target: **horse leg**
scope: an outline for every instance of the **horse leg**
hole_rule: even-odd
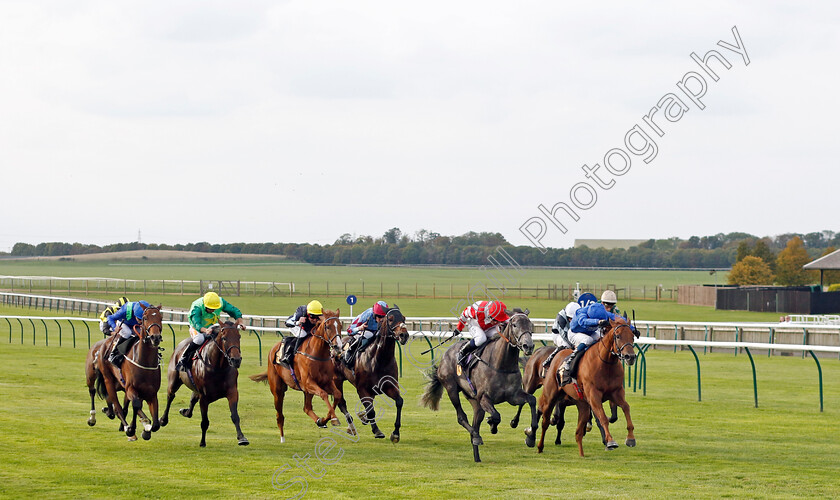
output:
[[[200,398],[200,407],[202,420],[201,421],[201,425],[202,435],[199,447],[206,447],[206,432],[209,427],[208,408],[209,404],[204,398]],[[193,399],[199,399],[197,394],[194,394]],[[191,404],[190,411],[194,405],[195,404]]]
[[[629,447],[633,447],[636,445],[636,441],[634,433],[634,426],[630,414],[630,406],[624,398],[623,390],[620,390],[616,397],[615,404],[621,407],[624,414],[627,425],[628,435],[625,444]]]
[[[353,421],[353,419],[348,410],[346,405],[346,401],[341,390],[337,385],[333,388],[335,389],[334,395],[335,405],[344,415],[348,424],[347,433],[354,436],[357,434]]]
[[[238,413],[238,391],[235,387],[228,391],[227,398],[228,399],[232,422],[234,423],[237,435],[238,445],[242,446],[249,445],[249,442],[242,432],[240,426],[240,419]]]
[[[582,440],[586,432],[586,425],[590,417],[591,411],[590,407],[586,402],[578,400],[576,404],[578,411],[578,425],[575,433],[575,437],[578,447],[580,457],[584,457],[584,454],[582,444]]]
[[[479,401],[480,405],[485,412],[490,414],[487,421],[489,426],[490,426],[491,434],[497,434],[498,430],[498,425],[501,421],[501,417],[499,413],[495,408],[492,402],[485,393]]]
[[[128,395],[124,392],[124,398],[122,407],[122,414],[127,418],[128,413],[129,403]],[[125,426],[122,422],[118,429],[119,432],[123,432],[125,430]]]
[[[176,393],[182,384],[182,382],[177,372],[169,372],[168,378],[167,401],[163,417],[160,420],[160,426],[166,426],[168,423],[168,417],[172,401],[173,401]]]
[[[148,400],[147,404],[152,417],[151,426],[148,430],[144,430],[143,438],[146,439],[146,432],[157,432],[160,428],[160,424],[158,415],[159,409],[159,403],[157,393],[153,393],[155,394]],[[151,436],[149,433],[149,439]]]
[[[568,406],[564,397],[556,406],[552,419],[557,428],[557,435],[555,441],[555,445],[561,445],[561,433],[565,426],[565,411]]]
[[[121,424],[121,430],[126,428],[127,424],[122,408],[119,403],[115,386],[112,380],[108,377],[104,375],[104,381],[108,397],[106,401],[108,404],[114,408],[116,415],[119,419]]]
[[[525,442],[528,447],[534,447],[535,443],[535,431],[537,423],[536,410],[536,398],[532,395],[524,391],[520,391],[513,396],[508,402],[513,405],[518,405],[520,410],[527,403],[531,409],[532,417],[531,426],[525,430]]]
[[[457,387],[445,387],[451,402],[456,411],[457,419],[458,423],[470,433],[471,441],[474,448],[474,453],[477,457],[477,445],[483,445],[483,441],[479,434],[470,424],[461,404],[460,397],[460,393]]]
[[[518,406],[518,409],[516,414],[512,420],[511,419],[510,424],[511,428],[516,428],[518,425],[520,417],[520,415],[524,406],[524,403]]]
[[[542,453],[544,448],[545,433],[550,425],[550,416],[554,407],[557,402],[559,390],[555,387],[544,386],[543,391],[539,399],[538,412],[542,417],[540,441],[537,444],[538,453]],[[537,427],[535,423],[533,427]]]
[[[371,426],[371,431],[376,439],[384,439],[385,436],[379,428],[377,424],[377,415],[374,402],[375,395],[368,391],[369,390],[365,387],[356,390],[363,406],[363,411],[358,413],[363,416],[363,423]]]
[[[319,396],[325,403],[327,407],[327,412],[326,416],[322,419],[315,420],[317,425],[322,428],[326,428],[328,423],[335,417],[335,412],[334,405],[331,403],[329,398],[331,394],[322,389],[323,388],[318,387],[315,395]]]
[[[88,426],[94,426],[96,423],[95,395],[96,391],[93,382],[88,384],[89,389],[89,393],[91,401],[91,406],[90,415],[88,421]]]
[[[312,404],[313,396],[316,394],[305,392],[304,395],[304,412],[311,417],[318,427],[322,428],[326,428],[326,419],[322,419],[314,412]],[[329,402],[325,399],[327,401],[327,405],[329,408]],[[326,394],[324,393],[324,394],[326,398]]]
[[[130,425],[126,426],[125,431],[126,435],[130,438],[135,436],[138,410],[139,412],[142,408],[142,401],[139,397],[134,389],[126,388],[126,399],[131,402],[132,412],[132,419]]]
[[[615,449],[619,446],[613,439],[609,430],[609,424],[608,419],[603,409],[603,393],[593,388],[590,388],[587,398],[589,402],[592,413],[593,412],[603,428],[604,434],[604,438],[606,442],[606,449],[611,450]]]
[[[480,402],[475,400],[469,400],[473,408],[474,414],[472,425],[476,435],[480,437],[480,426],[486,413]],[[481,462],[478,445],[473,442],[474,460],[476,463]]]
[[[601,438],[602,443],[606,446],[607,442],[606,436],[604,428],[599,420],[595,419],[595,424],[597,425]],[[590,417],[587,423],[587,429],[586,427],[587,432],[591,431],[592,423],[594,412],[590,412]]]
[[[611,414],[609,421],[610,423],[614,423],[618,420],[617,409],[617,403],[612,400],[610,400],[610,404]]]
[[[181,415],[187,418],[191,418],[193,414],[194,407],[200,401],[200,396],[197,392],[193,392],[190,400],[189,407],[180,409],[179,412]]]
[[[401,412],[404,401],[400,394],[399,386],[393,384],[389,384],[384,388],[384,392],[389,398],[393,399],[396,405],[396,417],[394,425],[394,430],[389,439],[395,444],[399,442],[400,438],[401,416]]]
[[[285,418],[283,412],[284,397],[288,386],[280,377],[277,377],[276,384],[271,388],[274,399],[274,403],[276,411],[276,417],[277,425],[280,431],[281,437],[281,443],[285,443],[284,430],[284,422]],[[273,371],[273,368],[268,370]]]

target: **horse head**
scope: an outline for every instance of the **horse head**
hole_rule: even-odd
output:
[[[403,345],[407,343],[409,336],[405,322],[405,318],[398,306],[395,303],[394,307],[388,310],[380,325],[380,331],[382,336],[392,336]]]
[[[638,336],[638,332],[631,326],[625,318],[617,316],[615,320],[610,320],[610,329],[607,335],[607,341],[611,343],[611,352],[632,367],[636,359],[636,353],[634,347],[635,340]]]
[[[161,311],[161,305],[156,306],[146,306],[140,303],[140,305],[143,310],[143,318],[138,336],[145,343],[153,346],[158,347],[162,341],[162,329],[163,317]]]
[[[224,322],[220,319],[218,325],[214,325],[214,330],[217,332],[213,341],[230,366],[237,369],[241,366],[242,359],[241,354],[241,337],[239,329],[235,323],[229,321]]]
[[[313,332],[330,346],[330,348],[340,353],[343,347],[343,342],[341,336],[342,324],[339,318],[340,314],[340,309],[333,311],[324,309],[321,321]]]
[[[523,310],[519,308],[515,308],[511,311],[506,311],[509,316],[507,327],[503,330],[501,334],[512,346],[523,351],[526,356],[530,356],[533,352],[534,348],[534,343],[532,338],[533,330],[533,324],[528,316],[530,312],[528,309]]]

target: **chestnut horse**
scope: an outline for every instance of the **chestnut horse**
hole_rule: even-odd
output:
[[[533,352],[533,324],[527,316],[528,312],[515,309],[498,338],[486,346],[472,372],[461,370],[457,362],[457,355],[464,341],[458,342],[446,351],[439,366],[432,368],[427,375],[429,380],[421,400],[423,405],[433,410],[439,410],[439,402],[445,389],[456,411],[458,423],[470,433],[475,462],[481,462],[478,446],[484,444],[478,429],[486,412],[491,413],[488,422],[492,434],[496,433],[501,417],[493,405],[504,401],[517,406],[527,402],[531,408],[532,420],[531,429],[535,429],[537,421],[536,400],[534,396],[523,391],[521,374],[519,368],[519,352],[523,351],[527,356]],[[474,416],[471,426],[461,405],[460,396],[462,391],[473,408]],[[535,430],[526,431],[526,445],[533,448],[535,439]]]
[[[404,317],[397,305],[389,309],[379,323],[376,340],[362,353],[357,356],[351,370],[341,359],[336,374],[336,384],[342,393],[344,379],[355,386],[359,397],[364,407],[358,414],[363,424],[370,424],[374,437],[380,439],[385,437],[377,425],[377,417],[374,405],[374,398],[378,395],[385,394],[396,403],[396,419],[390,439],[395,444],[400,441],[401,412],[403,403],[398,382],[398,367],[395,356],[396,341],[405,346],[409,336]]]
[[[242,446],[250,444],[240,429],[240,419],[238,413],[238,370],[242,360],[240,343],[241,339],[239,329],[233,322],[219,320],[219,324],[214,326],[210,335],[211,339],[200,348],[195,359],[188,360],[187,364],[188,372],[177,370],[176,365],[188,343],[192,342],[191,337],[181,341],[173,353],[169,363],[168,376],[167,405],[161,421],[162,426],[167,425],[170,406],[178,389],[183,385],[193,391],[189,406],[180,410],[181,415],[188,418],[192,417],[194,406],[199,402],[202,418],[201,423],[202,435],[199,447],[206,447],[206,432],[209,427],[208,408],[210,404],[224,397],[228,400],[231,418],[236,430],[238,444]]]
[[[549,424],[549,415],[554,407],[565,394],[575,400],[579,414],[575,436],[580,456],[584,456],[582,441],[591,410],[599,421],[603,434],[603,441],[609,451],[618,447],[609,430],[609,422],[603,408],[603,402],[608,400],[621,407],[626,419],[628,434],[625,444],[632,448],[636,443],[629,405],[625,399],[624,382],[624,369],[620,361],[625,361],[629,366],[635,362],[636,355],[633,345],[638,334],[624,318],[618,317],[610,321],[610,328],[600,340],[587,349],[580,360],[576,380],[584,398],[579,396],[574,384],[568,384],[560,388],[557,374],[562,363],[572,350],[564,350],[554,358],[547,373],[553,374],[545,378],[542,395],[539,400],[539,411],[542,416],[542,433],[537,447],[539,453],[543,451],[545,434]]]
[[[97,390],[116,414],[129,438],[134,438],[138,413],[141,414],[144,428],[142,436],[145,441],[151,438],[151,432],[157,431],[160,427],[158,416],[158,399],[157,394],[161,383],[159,358],[161,347],[163,317],[159,307],[140,305],[144,310],[142,322],[133,328],[139,339],[130,349],[126,355],[120,369],[108,361],[108,355],[116,339],[116,334],[102,341],[98,351],[92,357],[94,362]],[[126,399],[131,402],[133,413],[131,425],[127,423],[124,411],[117,398],[117,390],[124,390]],[[143,400],[147,402],[152,418],[151,423],[142,414]]]
[[[323,310],[323,318],[317,324],[292,358],[292,369],[278,362],[276,358],[283,345],[282,341],[273,346],[268,355],[268,367],[265,373],[249,376],[255,382],[267,382],[274,397],[277,424],[281,435],[281,443],[285,443],[283,405],[286,389],[290,388],[304,392],[304,412],[312,418],[318,427],[324,428],[330,420],[337,426],[335,411],[336,405],[345,416],[348,424],[347,432],[354,436],[356,433],[352,418],[347,409],[342,391],[336,386],[334,379],[336,369],[330,354],[333,349],[339,352],[342,345],[340,333],[342,329],[338,311]],[[313,410],[312,401],[315,395],[323,399],[329,411],[324,418],[318,417]],[[335,405],[330,403],[329,396],[333,397]],[[289,338],[288,342],[294,342],[294,338]]]

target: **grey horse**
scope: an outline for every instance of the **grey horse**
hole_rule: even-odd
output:
[[[478,446],[483,444],[479,428],[485,413],[489,413],[488,423],[492,434],[496,434],[502,418],[493,405],[503,402],[518,406],[527,403],[531,409],[531,429],[537,429],[536,397],[523,391],[521,374],[519,368],[519,354],[521,350],[527,355],[532,354],[534,346],[532,338],[533,324],[528,317],[529,310],[514,309],[508,312],[510,318],[497,339],[486,346],[479,359],[472,369],[459,374],[457,360],[458,352],[465,341],[461,341],[447,349],[438,367],[433,366],[427,374],[429,380],[421,400],[423,405],[433,410],[438,410],[444,388],[457,412],[457,420],[470,434],[475,462],[481,462]],[[460,397],[461,391],[473,407],[474,414],[471,426],[461,404]],[[525,443],[529,447],[535,447],[535,433],[526,433]]]

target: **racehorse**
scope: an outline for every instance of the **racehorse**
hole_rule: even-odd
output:
[[[385,437],[377,425],[374,398],[378,395],[384,394],[395,401],[396,409],[396,418],[390,440],[396,444],[400,440],[401,414],[403,403],[398,382],[398,368],[395,356],[396,341],[405,346],[409,337],[404,316],[395,304],[380,321],[376,339],[367,349],[356,357],[353,368],[340,361],[336,373],[336,384],[343,393],[343,383],[345,379],[355,386],[365,410],[358,413],[363,424],[370,424],[374,437],[379,439]]]
[[[579,414],[575,436],[580,456],[584,456],[582,441],[590,412],[594,412],[602,430],[602,439],[608,451],[618,447],[609,430],[609,422],[603,409],[602,403],[608,400],[621,407],[626,419],[628,434],[625,444],[630,447],[635,446],[634,427],[630,416],[629,405],[626,401],[623,385],[624,369],[620,361],[624,361],[631,367],[635,361],[634,339],[638,334],[624,318],[618,317],[610,322],[609,331],[583,354],[580,360],[576,379],[580,394],[572,383],[559,388],[558,369],[572,350],[565,350],[558,354],[550,365],[548,373],[553,374],[545,378],[542,394],[539,401],[539,410],[542,416],[542,432],[538,447],[538,453],[543,451],[545,433],[549,423],[549,416],[554,406],[564,394],[575,400]]]
[[[332,349],[340,350],[342,345],[341,334],[342,325],[339,317],[340,311],[323,310],[323,317],[303,342],[300,349],[293,357],[293,370],[277,361],[278,352],[282,352],[283,341],[277,343],[270,351],[268,357],[268,367],[265,373],[249,376],[255,382],[267,382],[274,397],[277,424],[281,435],[281,443],[285,443],[283,405],[286,390],[289,387],[304,392],[304,412],[312,418],[318,427],[325,428],[328,422],[338,423],[335,413],[335,406],[344,414],[348,424],[347,432],[353,435],[357,434],[352,419],[347,409],[342,391],[335,384],[334,377],[336,369],[331,356]],[[324,418],[318,417],[313,410],[312,401],[316,394],[327,404],[328,412]],[[334,405],[330,403],[329,396],[333,397]],[[294,338],[289,337],[288,341],[293,342]]]
[[[180,342],[171,357],[168,369],[167,405],[161,421],[162,426],[167,425],[170,407],[178,389],[182,384],[192,391],[189,407],[181,409],[178,413],[187,418],[192,418],[194,406],[199,402],[202,418],[201,423],[202,435],[199,447],[206,447],[206,432],[209,427],[208,408],[210,404],[224,397],[228,400],[231,417],[236,429],[238,443],[241,447],[250,443],[241,431],[238,410],[238,369],[242,362],[240,343],[241,339],[239,329],[233,322],[219,320],[219,324],[214,326],[209,339],[199,350],[195,358],[187,361],[187,371],[176,370],[176,365],[186,347],[193,339],[188,338]]]
[[[501,417],[493,405],[505,401],[513,405],[530,404],[533,430],[537,422],[536,397],[523,391],[521,374],[519,370],[519,352],[523,351],[527,355],[531,354],[534,347],[532,337],[533,325],[527,315],[529,311],[515,309],[498,338],[485,347],[473,369],[462,370],[457,362],[458,352],[465,341],[461,341],[450,347],[444,354],[439,366],[432,368],[427,375],[429,381],[421,400],[425,407],[438,410],[442,392],[446,390],[457,414],[457,420],[470,434],[475,462],[480,462],[478,446],[484,444],[478,430],[486,411],[490,413],[488,420],[492,434],[496,433]],[[471,426],[458,398],[462,391],[473,407],[474,414]],[[534,447],[535,432],[526,433],[526,446]]]
[[[95,384],[99,395],[105,399],[119,419],[128,437],[133,438],[135,434],[137,415],[141,414],[144,429],[142,436],[145,441],[151,438],[151,432],[157,431],[160,427],[158,416],[158,400],[157,393],[161,384],[160,367],[160,343],[162,339],[162,327],[163,317],[159,307],[141,305],[144,311],[142,322],[133,328],[139,339],[126,354],[121,369],[108,361],[108,354],[116,340],[116,335],[102,341],[97,352],[89,355],[94,367]],[[131,402],[133,413],[131,425],[126,422],[124,409],[120,406],[117,396],[117,390],[125,390],[125,400]],[[152,418],[150,423],[142,413],[143,400],[147,402]],[[94,411],[92,407],[90,425],[95,424]],[[86,369],[89,378],[92,370]]]
[[[555,346],[549,345],[538,348],[524,363],[523,386],[525,392],[532,394],[543,385],[544,372],[548,373],[548,367],[543,369],[542,364],[554,350]],[[557,426],[557,435],[555,441],[556,446],[561,444],[561,434],[565,424],[565,409],[575,404],[571,398],[562,397],[557,403],[549,424]],[[520,405],[515,416],[510,422],[511,428],[517,428],[521,412],[524,405]],[[617,421],[617,408],[611,401],[611,415],[608,422],[613,423]],[[592,427],[591,415],[586,426],[586,432],[590,431]],[[600,427],[600,423],[596,419],[596,424]]]
[[[96,382],[100,374],[98,366],[99,353],[102,345],[106,342],[107,338],[98,341],[91,347],[86,357],[85,372],[87,384],[91,401],[91,408],[89,418],[87,422],[89,426],[94,426],[96,422],[95,397],[97,393]],[[116,414],[112,406],[108,403],[101,411],[110,419],[114,419]],[[125,397],[122,409],[124,415],[128,410],[128,401]],[[118,431],[123,431],[124,427],[121,423]]]

